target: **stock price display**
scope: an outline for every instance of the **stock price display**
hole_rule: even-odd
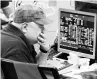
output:
[[[61,12],[60,23],[60,39],[61,39],[60,41],[61,47],[71,49],[72,51],[72,49],[74,50],[81,51],[85,50],[85,52],[89,53],[93,52],[93,46],[94,32],[94,24],[93,20],[94,21],[93,17],[89,16],[80,15],[69,13],[71,14],[67,13]]]

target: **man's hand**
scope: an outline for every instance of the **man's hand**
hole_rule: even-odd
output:
[[[41,49],[47,52],[50,48],[50,46],[45,35],[42,33],[40,33],[37,39],[38,39],[38,44],[39,44]]]
[[[37,63],[39,64],[46,65],[47,61],[47,60],[49,53],[47,53],[50,48],[49,44],[46,37],[43,33],[40,33],[37,39],[38,39],[38,43],[40,46],[40,51],[42,51],[38,54],[37,55]]]

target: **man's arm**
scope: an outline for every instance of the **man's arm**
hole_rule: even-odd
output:
[[[17,40],[12,40],[8,42],[8,41],[4,43],[3,38],[2,39],[2,48],[1,57],[4,58],[5,58],[17,61],[21,62],[34,63],[34,59],[31,53],[30,51],[29,53],[29,50],[24,43],[19,40],[15,39]],[[8,40],[9,40],[9,39],[8,38]],[[6,43],[6,44],[5,45],[5,43]]]
[[[40,51],[37,55],[36,57],[38,65],[39,64],[46,65],[47,60],[49,53],[44,53]]]
[[[27,51],[25,49],[19,48],[17,48],[13,49],[15,48],[11,49],[11,50],[7,52],[6,56],[3,58],[6,58],[16,61],[30,63],[34,63],[34,59],[29,56]],[[31,58],[31,59],[30,60],[30,58]]]
[[[38,43],[40,46],[40,51],[37,55],[36,57],[37,59],[37,63],[40,64],[46,65],[46,63],[49,53],[48,52],[50,48],[49,44],[48,43],[47,39],[44,34],[45,33],[40,33],[39,37],[36,39],[38,39]]]

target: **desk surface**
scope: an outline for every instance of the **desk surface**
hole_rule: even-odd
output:
[[[69,68],[63,70],[58,73],[62,74],[63,76],[67,76],[78,79],[97,79],[97,63],[95,63],[91,65],[90,64],[89,68],[85,69],[75,69],[73,66]],[[69,72],[66,72],[67,71]]]
[[[79,79],[83,79],[81,74],[80,73],[92,71],[96,69],[97,69],[97,63],[95,64],[94,64],[90,66],[87,66],[89,67],[82,69],[84,68],[80,69],[77,67],[73,65],[64,69],[63,69],[57,72],[59,72],[59,74],[62,74],[64,76],[71,77],[67,79],[71,79],[74,78]],[[51,62],[53,65],[58,65],[58,63],[57,61],[53,60]],[[96,76],[97,78],[97,74],[96,72]],[[95,79],[97,79],[96,77]],[[87,79],[88,79],[88,78],[87,77]],[[90,77],[90,79],[91,79],[91,78]],[[56,63],[57,63],[57,64],[56,64]]]

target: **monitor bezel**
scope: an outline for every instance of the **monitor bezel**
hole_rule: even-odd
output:
[[[59,8],[59,10],[58,14],[59,12],[58,16],[59,14],[58,19],[58,51],[61,52],[69,54],[71,52],[75,53],[77,56],[88,58],[93,59],[95,59],[96,49],[96,35],[97,37],[96,33],[97,35],[97,30],[95,30],[97,25],[97,14],[96,13],[92,13],[80,11],[73,10],[69,9]],[[61,11],[73,13],[87,15],[95,17],[94,18],[94,41],[93,48],[94,46],[93,51],[93,55],[87,54],[83,53],[85,52],[81,53],[83,52],[78,52],[66,49],[64,49],[60,48],[60,15]]]

